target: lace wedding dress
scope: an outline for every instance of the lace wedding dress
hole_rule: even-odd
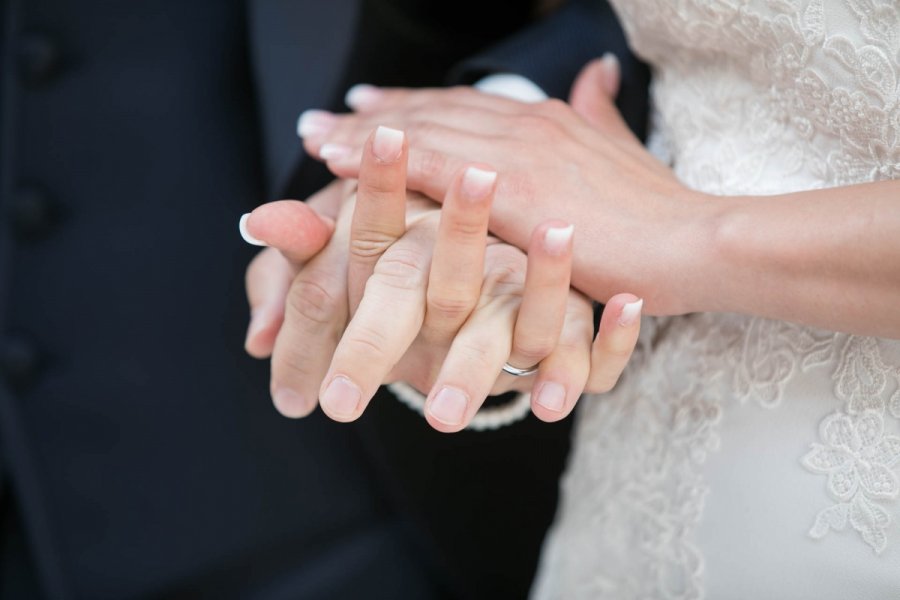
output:
[[[534,598],[693,599],[900,599],[900,342],[831,333],[786,323],[734,315],[698,315],[645,322],[638,354],[614,393],[581,399],[575,437],[556,521],[548,536],[533,592]],[[613,0],[634,49],[654,67],[655,149],[669,157],[677,174],[689,186],[716,194],[766,194],[900,178],[900,3],[896,0]]]

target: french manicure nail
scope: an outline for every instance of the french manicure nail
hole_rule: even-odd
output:
[[[335,122],[335,116],[327,111],[312,109],[304,111],[299,117],[297,124],[297,133],[300,138],[315,137],[321,136],[327,134],[332,128]]]
[[[642,298],[637,300],[623,306],[622,311],[618,320],[619,325],[627,327],[635,324],[640,318],[643,302]]]
[[[481,199],[487,196],[491,191],[496,180],[497,176],[497,172],[482,169],[475,167],[468,167],[465,172],[461,184],[462,193],[472,199]]]
[[[446,425],[453,426],[457,426],[461,424],[464,418],[468,403],[468,399],[465,393],[458,389],[446,386],[442,388],[435,396],[430,405],[428,411],[436,420]]]
[[[608,96],[615,96],[618,90],[620,78],[620,62],[616,55],[608,52],[601,57],[601,64],[603,65],[605,73],[602,79],[602,85]]]
[[[375,102],[382,96],[382,92],[377,87],[367,84],[356,84],[349,89],[345,96],[345,103],[350,109],[358,110],[370,105]]]
[[[607,70],[613,70],[618,71],[620,67],[620,63],[618,58],[613,52],[608,52],[602,55],[601,60]]]
[[[309,411],[309,407],[305,398],[297,392],[291,389],[282,387],[278,387],[273,392],[272,396],[274,404],[279,412],[285,416],[294,418],[306,415]]]
[[[264,247],[269,245],[265,242],[256,238],[249,233],[247,229],[247,222],[250,216],[250,212],[242,215],[239,221],[239,232],[244,241],[252,245]]]
[[[351,151],[351,147],[341,144],[331,143],[327,143],[322,145],[319,151],[319,156],[326,161],[331,160],[335,160],[343,158],[349,155]]]
[[[540,405],[548,410],[555,412],[561,412],[564,408],[566,396],[566,390],[561,384],[549,381],[542,384],[537,396],[536,402]]]
[[[330,414],[338,417],[347,418],[354,416],[358,408],[361,398],[361,393],[358,387],[349,378],[342,376],[336,376],[327,387],[321,397],[321,404]]]
[[[574,225],[570,225],[563,227],[551,227],[546,230],[544,237],[544,246],[547,252],[552,255],[557,256],[564,254],[571,246],[571,242],[573,237]]]
[[[373,152],[377,158],[383,162],[388,163],[396,161],[402,152],[404,139],[404,134],[402,131],[383,126],[379,126],[376,131],[373,141],[372,148]]]

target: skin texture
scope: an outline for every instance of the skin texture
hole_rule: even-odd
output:
[[[488,394],[514,390],[532,390],[535,415],[550,422],[566,417],[584,389],[604,392],[614,385],[635,345],[640,326],[639,319],[622,320],[623,311],[633,314],[641,305],[631,293],[615,296],[604,313],[600,336],[592,343],[592,307],[586,297],[570,288],[572,230],[568,223],[552,219],[538,225],[526,245],[528,254],[488,236],[490,208],[500,177],[485,165],[464,165],[452,178],[441,208],[420,196],[407,195],[406,169],[408,154],[405,135],[399,147],[390,146],[397,134],[376,130],[366,140],[357,192],[338,182],[304,203],[292,201],[275,202],[255,209],[247,221],[248,233],[273,247],[263,250],[248,269],[247,284],[253,315],[246,343],[247,351],[260,358],[272,355],[272,395],[277,409],[287,416],[302,417],[321,405],[324,412],[337,421],[358,419],[380,383],[404,379],[427,395],[426,418],[434,428],[447,433],[464,429]],[[537,375],[517,378],[500,372],[504,362],[524,367],[541,362]]]
[[[376,123],[406,129],[411,144],[408,186],[439,200],[462,161],[488,162],[504,174],[492,205],[490,231],[512,244],[525,249],[534,226],[551,216],[578,224],[580,233],[575,243],[572,284],[594,300],[607,301],[618,290],[629,289],[646,300],[647,313],[661,315],[706,311],[737,312],[858,334],[900,339],[900,220],[898,180],[766,197],[715,197],[685,188],[668,169],[653,158],[626,128],[610,99],[609,66],[597,61],[586,66],[572,92],[571,106],[555,100],[531,106],[461,88],[438,90],[381,89],[369,94],[347,115],[336,115],[321,133],[303,138],[306,149],[315,156],[324,143],[341,150],[341,157],[326,162],[339,177],[355,177],[363,139]]]

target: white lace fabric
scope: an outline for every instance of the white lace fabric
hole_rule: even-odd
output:
[[[583,398],[556,522],[547,538],[533,594],[534,598],[697,599],[789,598],[796,599],[867,598],[900,599],[900,342],[814,330],[793,324],[734,315],[702,315],[645,321],[640,350],[617,389],[609,395]],[[768,194],[900,178],[900,2],[892,0],[613,0],[634,49],[653,66],[654,133],[652,147],[672,163],[678,177],[691,187],[715,194]]]

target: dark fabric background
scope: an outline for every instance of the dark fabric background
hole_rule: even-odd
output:
[[[293,127],[300,110],[336,102],[350,82],[436,86],[467,56],[477,56],[531,21],[530,4],[492,1],[446,3],[364,0],[358,9],[347,1],[129,0],[4,0],[0,109],[0,598],[11,598],[521,598],[527,593],[543,535],[555,507],[557,482],[567,449],[569,422],[550,426],[530,420],[494,434],[440,435],[391,397],[381,393],[358,426],[343,426],[320,416],[292,422],[277,415],[268,396],[268,364],[248,358],[241,350],[247,317],[242,274],[254,251],[236,235],[237,217],[259,203],[274,198],[287,180],[301,199],[326,179],[301,158]],[[572,35],[558,28],[543,35]]]

